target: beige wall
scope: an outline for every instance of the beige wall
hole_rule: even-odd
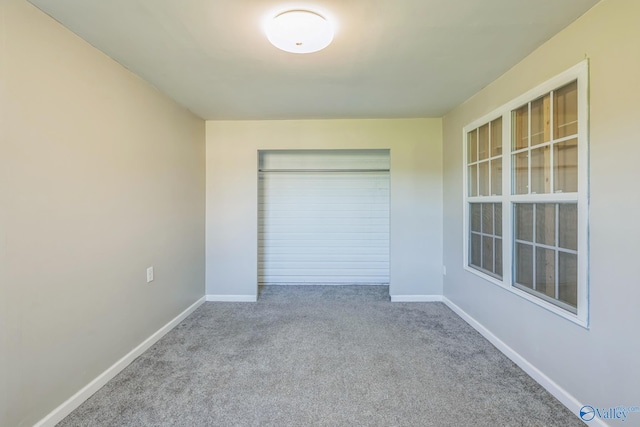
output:
[[[218,295],[255,295],[257,270],[257,151],[261,149],[292,149],[387,148],[391,150],[391,292],[395,295],[441,295],[443,287],[441,271],[443,249],[448,272],[444,282],[444,294],[580,402],[597,406],[640,405],[637,328],[640,323],[637,263],[640,228],[635,218],[640,205],[636,196],[637,167],[640,151],[635,124],[640,116],[640,87],[637,83],[640,3],[636,0],[605,0],[478,94],[441,119],[206,122],[206,243],[207,293]],[[0,0],[0,379],[0,426],[31,426],[204,294],[205,238],[205,124],[22,0]],[[588,331],[462,270],[462,126],[584,59],[590,58],[591,88],[591,326]],[[156,281],[145,284],[145,268],[155,265]]]
[[[444,285],[444,294],[581,403],[595,406],[640,405],[640,372],[638,368],[640,312],[638,305],[640,290],[637,267],[639,254],[640,224],[637,218],[640,207],[638,192],[640,145],[637,128],[640,115],[640,84],[638,80],[640,65],[640,2],[636,0],[605,0],[530,55],[503,76],[444,117],[444,257],[448,272]],[[584,59],[590,60],[590,175],[591,179],[590,230],[590,330],[584,329],[463,270],[462,201],[462,127]],[[631,415],[635,419],[640,424],[640,415]]]
[[[396,120],[319,120],[297,121],[207,121],[207,295],[256,295],[257,290],[258,184],[258,150],[275,149],[346,149],[381,148],[390,149],[391,162],[390,249],[391,295],[442,295],[442,140],[440,119],[400,119]]]
[[[0,322],[0,426],[31,426],[88,383],[158,329],[204,295],[205,122],[179,106],[23,0],[2,0],[0,4],[0,143],[1,202],[0,253],[1,257]],[[155,281],[148,285],[145,280],[146,266],[155,265]]]

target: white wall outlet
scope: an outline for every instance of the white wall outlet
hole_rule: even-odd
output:
[[[153,266],[147,268],[146,273],[147,279],[147,283],[149,283],[153,281],[154,279],[154,270]]]
[[[446,266],[443,265],[443,275],[446,276],[447,274],[447,270]]]

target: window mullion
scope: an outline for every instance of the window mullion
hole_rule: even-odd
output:
[[[495,274],[496,270],[496,255],[495,257],[496,249],[495,251],[496,243],[496,234],[495,217],[496,219],[495,212],[495,205],[496,204],[492,203],[492,224],[493,228],[492,249],[492,270]]]
[[[492,169],[491,165],[492,163],[491,157],[492,159],[492,130],[491,132],[492,127],[491,122],[488,122],[487,148],[488,152],[486,162],[487,160],[487,167],[489,172],[488,175],[488,181],[487,185],[489,197],[493,194],[495,194],[493,190],[492,173]]]
[[[485,235],[484,224],[484,203],[480,203],[480,232],[481,230],[480,239],[480,250],[479,267],[483,269],[484,263],[484,239]]]
[[[554,127],[554,113],[555,115],[554,101],[555,91],[551,91],[550,94],[549,108],[550,136],[550,174],[550,193],[555,193],[555,180],[554,167],[555,163],[554,146],[554,140],[555,136]]]
[[[533,223],[532,232],[532,251],[533,255],[532,274],[532,285],[533,289],[537,291],[537,248],[536,244],[537,226],[537,211],[535,202],[532,206]]]
[[[528,173],[527,190],[526,194],[529,195],[531,194],[531,185],[532,171],[531,138],[531,102],[528,103],[527,138],[527,155]]]
[[[555,237],[554,245],[556,246],[554,254],[555,256],[555,273],[554,271],[555,298],[559,300],[559,238],[559,209],[560,205],[556,203],[555,210],[555,234],[554,239]]]
[[[476,138],[475,139],[477,157],[476,160],[476,195],[480,197],[480,154],[479,149],[480,151],[479,138],[479,133],[477,129],[475,130]]]
[[[512,226],[512,203],[511,205],[513,175],[512,170],[512,150],[513,146],[512,123],[511,119],[512,115],[510,111],[506,111],[502,116],[503,150],[502,167],[503,165],[502,188],[503,199],[502,202],[502,250],[503,276],[504,284],[511,287],[513,283],[513,246],[512,235],[513,231]]]

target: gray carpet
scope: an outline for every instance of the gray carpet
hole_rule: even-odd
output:
[[[262,287],[258,303],[206,303],[65,419],[58,426],[386,426],[584,426],[581,421],[442,303],[390,303],[387,287],[373,286]]]

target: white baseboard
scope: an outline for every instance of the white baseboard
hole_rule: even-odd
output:
[[[480,323],[454,303],[444,296],[442,300],[446,305],[490,342],[500,351],[516,364],[557,399],[573,413],[579,418],[580,409],[584,406],[573,396],[547,376],[513,349],[506,344]],[[601,427],[609,427],[601,418],[595,418],[588,424]]]
[[[211,302],[257,302],[257,295],[206,295],[206,301]]]
[[[391,301],[394,302],[442,302],[442,295],[391,295]]]
[[[71,397],[34,425],[34,427],[53,427],[90,397],[125,368],[138,357],[158,341],[167,333],[181,322],[201,305],[205,302],[205,297],[202,297],[144,341],[110,367]]]

